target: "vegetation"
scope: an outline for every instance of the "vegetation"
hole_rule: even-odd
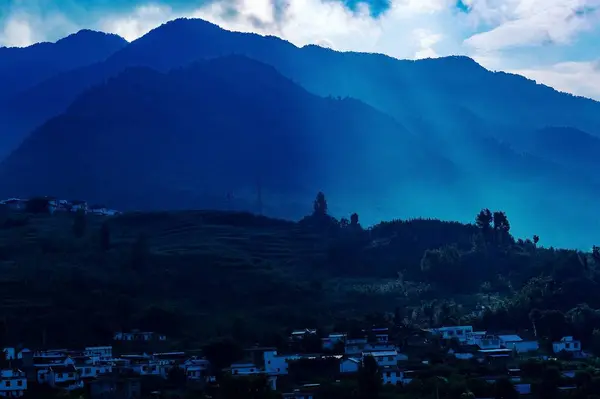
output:
[[[214,338],[232,336],[242,344],[275,342],[291,328],[320,327],[348,327],[348,321],[371,314],[374,320],[390,319],[406,325],[423,326],[451,323],[470,323],[484,329],[522,330],[535,328],[539,336],[549,341],[571,333],[600,352],[600,300],[595,293],[599,282],[597,248],[591,253],[540,247],[537,239],[516,239],[511,236],[509,218],[501,211],[482,210],[471,225],[423,219],[388,221],[363,230],[355,213],[347,223],[328,216],[325,196],[320,192],[314,203],[314,212],[297,223],[243,213],[199,211],[126,214],[109,219],[93,215],[41,213],[33,206],[24,214],[3,210],[5,222],[0,232],[0,265],[2,273],[1,336],[6,343],[32,345],[78,345],[110,342],[113,331],[136,328],[155,330],[168,335],[174,347],[199,347]]]

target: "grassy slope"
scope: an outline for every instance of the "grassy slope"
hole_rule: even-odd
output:
[[[117,328],[154,327],[144,316],[152,305],[176,314],[174,322],[164,328],[169,333],[196,341],[230,328],[236,314],[252,323],[258,320],[268,329],[272,326],[293,326],[330,317],[335,302],[333,292],[322,287],[320,271],[314,266],[323,264],[326,254],[327,240],[300,228],[297,223],[225,213],[203,212],[129,214],[109,219],[112,247],[108,252],[100,249],[100,227],[105,218],[88,216],[86,237],[75,239],[72,231],[73,215],[29,216],[28,225],[0,230],[0,273],[2,285],[0,312],[7,321],[7,340],[17,338],[34,344],[41,340],[45,327],[48,342],[59,344],[73,342],[84,343],[82,337],[101,341]],[[146,237],[148,253],[142,270],[133,270],[131,266],[132,248],[141,233]],[[69,329],[59,334],[67,324]]]

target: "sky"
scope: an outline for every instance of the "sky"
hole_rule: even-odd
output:
[[[314,43],[343,51],[347,50],[382,53],[398,58],[413,59],[454,55],[468,55],[488,69],[518,73],[560,90],[600,100],[600,0],[0,0],[0,46],[25,46],[42,41],[53,41],[84,28],[119,34],[131,42],[161,24],[178,17],[192,17],[206,19],[227,29],[279,36],[299,46]]]

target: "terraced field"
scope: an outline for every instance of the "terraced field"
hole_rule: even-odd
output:
[[[85,236],[77,238],[73,235],[74,216],[66,214],[48,215],[11,215],[27,221],[20,225],[0,229],[0,317],[11,321],[13,332],[34,340],[42,334],[31,330],[35,324],[49,330],[70,323],[73,333],[86,334],[92,327],[100,338],[115,328],[151,327],[146,314],[157,309],[177,316],[178,324],[167,328],[171,334],[207,336],[229,328],[233,318],[240,317],[251,323],[265,323],[265,326],[302,323],[301,318],[329,317],[321,287],[315,287],[319,272],[318,268],[326,259],[328,243],[324,238],[294,223],[242,214],[195,211],[191,212],[134,213],[109,218],[87,216]],[[132,269],[133,247],[142,239],[146,242],[143,268]],[[101,250],[100,231],[103,223],[107,223],[110,234],[110,250]]]

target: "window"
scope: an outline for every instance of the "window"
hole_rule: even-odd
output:
[[[23,386],[23,380],[18,380],[17,382],[17,386],[19,386],[19,387]]]
[[[390,378],[391,377],[391,373],[390,372],[386,372],[386,377]]]
[[[454,331],[452,330],[448,330],[447,332],[448,336],[452,336],[454,335]]]
[[[463,335],[464,331],[462,330],[458,330],[456,331],[457,335]]]
[[[566,349],[570,349],[570,343],[566,343],[565,346]]]
[[[575,349],[578,349],[579,348],[579,344],[580,343],[576,342],[573,344]]]
[[[10,387],[11,386],[11,382],[9,381],[5,381],[5,385],[6,387]]]
[[[68,377],[71,378],[73,377],[73,373],[68,373]]]
[[[60,378],[58,379],[63,378],[63,373],[58,373],[57,378]]]
[[[91,373],[91,369],[89,368],[85,368],[84,373],[85,374],[89,374]]]

